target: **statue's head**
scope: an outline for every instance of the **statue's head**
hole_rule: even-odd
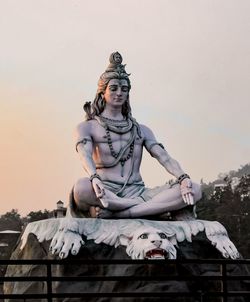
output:
[[[105,107],[105,99],[104,95],[110,80],[114,79],[122,81],[122,80],[127,82],[130,91],[131,86],[129,78],[129,74],[125,71],[125,65],[122,64],[122,57],[119,52],[115,52],[110,55],[109,61],[110,63],[104,73],[100,77],[98,83],[98,88],[97,93],[92,105],[88,102],[84,104],[84,109],[87,114],[87,119],[92,119],[96,115],[100,115],[103,111]],[[122,107],[122,114],[127,117],[131,113],[131,109],[129,101],[129,92],[128,97],[126,101]]]

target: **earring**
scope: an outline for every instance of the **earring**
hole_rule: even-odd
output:
[[[105,100],[102,96],[101,101],[101,106],[104,107],[105,105]]]

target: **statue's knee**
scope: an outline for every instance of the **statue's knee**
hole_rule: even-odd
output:
[[[74,186],[74,198],[76,202],[77,203],[81,201],[83,201],[89,198],[90,192],[92,189],[91,183],[88,178],[80,178],[76,183]]]
[[[195,203],[201,199],[202,197],[202,192],[201,185],[196,183],[193,183],[194,197],[194,201]]]

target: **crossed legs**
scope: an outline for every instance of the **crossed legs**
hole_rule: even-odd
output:
[[[84,212],[88,211],[92,206],[103,208],[106,208],[112,211],[118,211],[126,209],[139,204],[144,202],[141,198],[128,199],[126,198],[121,198],[116,195],[109,190],[105,189],[105,196],[100,199],[97,198],[92,187],[91,183],[88,178],[81,178],[76,183],[73,190],[74,200],[78,209]]]
[[[84,211],[90,211],[92,217],[107,218],[136,218],[146,216],[163,214],[163,213],[181,209],[187,206],[184,202],[182,198],[179,185],[176,185],[171,188],[167,188],[154,196],[145,203],[142,198],[138,197],[134,198],[118,197],[113,193],[106,189],[105,191],[105,195],[101,200],[97,199],[91,185],[90,181],[86,178],[78,180],[74,188],[74,199],[79,210]],[[200,185],[193,183],[194,199],[195,202],[201,198],[201,192]],[[105,209],[103,204],[107,205]]]

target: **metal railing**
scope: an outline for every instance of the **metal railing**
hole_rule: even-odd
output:
[[[46,268],[44,276],[8,276],[0,277],[0,282],[5,283],[11,282],[11,284],[18,282],[44,282],[46,291],[42,293],[22,293],[0,294],[0,299],[5,299],[27,301],[30,299],[46,299],[48,302],[52,302],[54,298],[76,298],[121,297],[125,298],[140,297],[154,298],[159,297],[169,298],[172,297],[192,297],[201,302],[209,301],[213,301],[216,296],[220,301],[227,302],[229,298],[236,297],[242,297],[246,299],[245,301],[250,301],[250,260],[209,260],[205,259],[165,260],[92,260],[70,259],[64,260],[0,260],[0,265],[16,265],[20,266],[25,265],[40,265]],[[121,292],[58,292],[53,290],[55,282],[78,282],[76,281],[87,282],[93,281],[98,282],[110,282],[114,281],[125,282],[144,281],[148,282],[157,281],[183,281],[196,283],[196,290],[184,291],[167,291],[153,292],[137,291],[131,292],[127,291]],[[69,276],[58,276],[58,274],[53,275],[53,266],[58,265],[72,265],[74,264],[88,266],[92,265],[96,266],[111,265],[143,265],[147,267],[155,267],[164,265],[175,267],[177,274],[166,274],[136,275],[127,275],[123,276],[113,275],[99,275]],[[203,266],[201,265],[218,265],[218,270],[214,271],[214,275],[196,275],[188,273],[179,274],[180,266],[194,265]],[[244,274],[232,274],[229,268],[231,265],[236,265],[243,268]],[[208,290],[204,285],[211,281],[217,283],[219,290]],[[232,290],[230,284],[231,281],[245,283],[243,290],[241,285],[237,290]]]

